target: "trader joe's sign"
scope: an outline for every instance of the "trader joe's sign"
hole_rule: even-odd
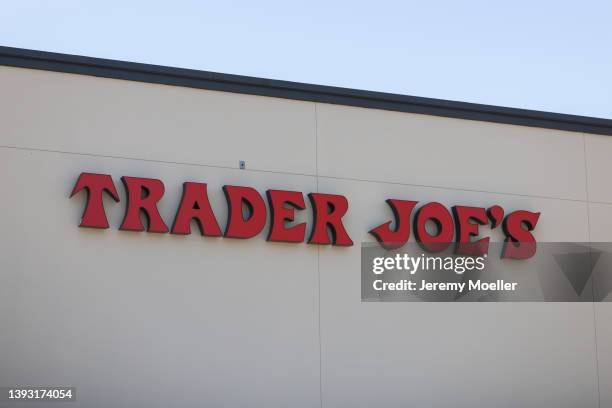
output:
[[[296,212],[307,209],[303,192],[275,189],[267,190],[264,197],[252,187],[229,185],[223,186],[228,212],[227,222],[222,231],[209,200],[206,183],[184,182],[182,196],[173,220],[164,220],[156,206],[165,194],[164,183],[159,179],[123,176],[121,180],[126,191],[125,214],[118,229],[125,231],[140,231],[186,235],[191,233],[191,220],[196,221],[202,236],[244,239],[255,237],[263,231],[267,223],[269,206],[270,221],[267,236],[268,241],[300,243],[306,240],[307,223],[294,223]],[[536,242],[531,232],[535,229],[541,213],[521,210],[506,214],[501,206],[480,207],[456,205],[449,209],[437,202],[420,203],[416,201],[392,198],[386,201],[393,215],[391,219],[369,231],[385,249],[397,249],[407,243],[413,230],[416,242],[427,252],[442,252],[453,244],[455,253],[476,256],[486,254],[489,249],[489,237],[480,236],[479,227],[487,225],[492,229],[501,226],[506,239],[500,254],[502,258],[524,259],[532,257],[536,251]],[[353,242],[343,223],[343,218],[349,210],[349,202],[343,194],[307,193],[311,206],[313,223],[307,240],[308,244],[351,246]],[[121,202],[114,182],[110,174],[80,173],[70,197],[84,190],[88,193],[80,227],[109,229],[102,196],[108,194],[115,202]],[[425,227],[429,223],[435,225],[434,231]],[[145,215],[146,225],[141,221],[141,214]]]

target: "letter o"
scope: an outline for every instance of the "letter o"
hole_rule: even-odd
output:
[[[446,249],[453,241],[455,228],[452,215],[448,209],[438,202],[431,202],[421,207],[416,213],[414,223],[414,228],[415,238],[422,248],[430,252],[440,252]],[[437,228],[437,232],[434,236],[426,230],[426,224],[429,220],[433,221]]]

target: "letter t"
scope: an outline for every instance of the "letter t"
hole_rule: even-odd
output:
[[[106,191],[116,202],[120,202],[118,194],[111,176],[105,174],[85,173],[81,173],[74,187],[70,197],[85,189],[88,193],[86,206],[79,227],[85,227],[107,229],[109,226],[103,203],[103,192]]]

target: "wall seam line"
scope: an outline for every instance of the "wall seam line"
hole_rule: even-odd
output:
[[[598,348],[597,327],[596,310],[595,295],[595,274],[591,272],[591,278],[592,294],[593,298],[592,307],[593,320],[594,338],[596,383],[598,407],[601,408],[600,376],[599,367],[599,357]],[[582,132],[583,142],[583,153],[585,177],[585,189],[587,213],[588,240],[591,242],[591,231],[590,212],[589,189],[588,167],[587,162],[586,134]],[[593,263],[591,253],[591,246],[589,246],[589,262],[593,268]]]
[[[318,174],[318,169],[315,169],[315,174],[301,173],[285,171],[247,168],[242,172],[260,173],[310,177],[316,178],[317,184],[320,178],[326,179],[375,183],[432,189],[491,194],[506,196],[532,198],[586,203],[588,200],[570,198],[527,194],[482,190],[445,186],[429,185],[378,180],[331,176],[323,176]],[[237,167],[204,164],[187,162],[167,161],[155,159],[150,159],[89,153],[63,151],[59,150],[25,147],[4,145],[0,145],[0,148],[19,150],[73,155],[124,160],[129,160],[165,164],[169,164],[201,167],[232,170],[237,170]],[[603,204],[612,204],[612,202],[599,202]],[[315,166],[319,166],[316,161]]]
[[[321,323],[321,284],[320,261],[320,246],[317,244],[317,267],[318,285],[317,284],[318,291],[318,329],[319,351],[319,386],[320,404],[320,408],[323,408],[322,374],[322,346]],[[316,188],[317,194],[319,191],[319,183],[318,160],[318,116],[317,103],[314,103],[315,144],[315,170]]]

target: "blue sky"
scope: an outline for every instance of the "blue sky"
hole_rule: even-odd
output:
[[[612,118],[612,1],[607,1],[414,1],[312,1],[306,2],[274,1],[100,1],[62,1],[2,0],[2,23],[0,27],[0,45],[51,51],[312,83],[600,117]]]

